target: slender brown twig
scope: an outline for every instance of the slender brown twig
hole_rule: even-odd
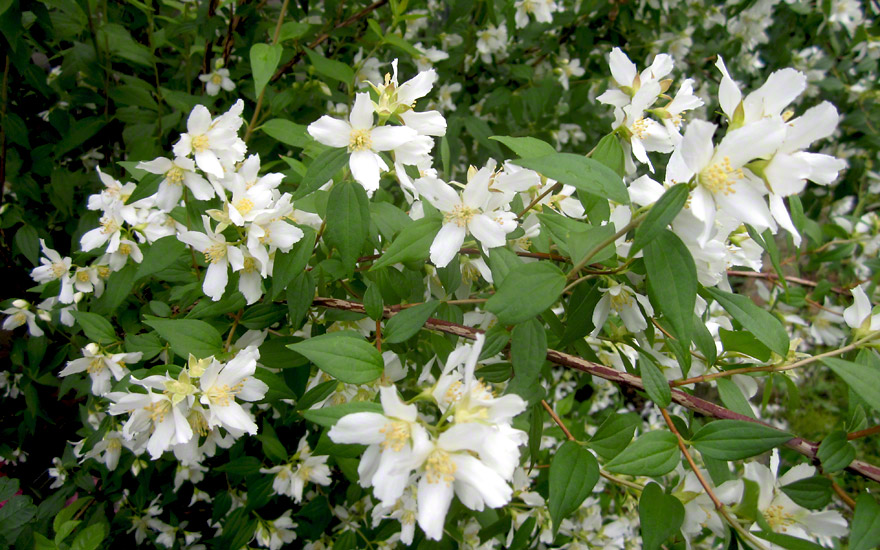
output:
[[[388,0],[379,0],[366,7],[335,26],[333,30],[345,27],[353,23],[369,14],[388,3]],[[271,79],[273,83],[294,66],[302,59],[304,52],[300,50],[286,63],[277,70]],[[308,49],[314,49],[325,41],[331,36],[325,32],[320,35],[308,45]]]
[[[644,386],[640,377],[575,356],[548,348],[546,359],[555,364],[569,368],[631,388],[644,391]],[[671,392],[672,401],[701,415],[721,419],[731,419],[760,424],[775,429],[770,424],[733,411],[724,407],[673,388]],[[472,339],[482,330],[430,317],[423,328]],[[313,300],[313,306],[366,313],[363,304],[342,299],[318,297]],[[794,436],[784,445],[814,462],[817,461],[818,443]],[[880,483],[880,467],[858,460],[853,460],[847,468],[850,472]],[[389,307],[385,307],[384,317],[389,318],[398,312]]]
[[[875,425],[875,426],[861,430],[853,432],[847,434],[847,440],[853,440],[858,439],[879,433],[880,433],[880,425]]]
[[[767,279],[773,281],[779,281],[780,277],[777,273],[743,271],[733,270],[728,270],[726,275],[730,276]],[[793,276],[785,276],[784,278],[787,282],[804,286],[815,287],[819,286],[817,282],[802,278]],[[832,287],[830,290],[835,293],[847,296],[851,296],[851,291],[847,289],[836,287]]]

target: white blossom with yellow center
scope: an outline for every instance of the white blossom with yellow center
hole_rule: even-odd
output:
[[[390,151],[415,139],[418,135],[417,130],[404,126],[374,126],[374,106],[368,93],[358,93],[348,121],[333,118],[326,115],[309,125],[308,132],[319,142],[332,147],[347,148],[350,154],[349,165],[353,176],[370,194],[379,188],[380,172],[388,170],[388,166],[377,153],[383,151]]]
[[[203,280],[203,292],[215,301],[220,300],[225,290],[228,280],[228,266],[232,266],[233,270],[242,269],[244,262],[243,255],[239,248],[227,242],[222,233],[211,228],[209,216],[203,216],[203,222],[205,229],[205,233],[194,231],[181,231],[178,236],[179,240],[191,246],[196,250],[204,254],[205,260],[208,266]]]

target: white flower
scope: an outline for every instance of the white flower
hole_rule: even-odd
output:
[[[617,284],[605,289],[600,289],[603,294],[593,311],[592,320],[595,327],[591,336],[595,336],[601,331],[610,312],[613,311],[619,315],[628,331],[635,333],[643,331],[647,328],[647,322],[639,308],[640,304],[649,318],[653,316],[653,309],[647,297],[636,293],[628,286],[623,284]]]
[[[229,77],[230,73],[228,69],[224,68],[218,68],[208,74],[199,75],[199,80],[205,83],[206,92],[211,96],[216,96],[219,92],[221,88],[226,91],[231,91],[235,89],[235,84]]]
[[[96,343],[91,343],[82,349],[83,357],[68,362],[65,368],[59,372],[59,376],[67,376],[75,373],[88,372],[92,381],[92,393],[97,396],[102,396],[110,390],[111,374],[117,381],[122,379],[129,372],[125,365],[140,361],[143,352],[123,353],[108,355],[101,352],[100,348]]]
[[[164,211],[169,212],[178,204],[183,193],[183,184],[192,192],[195,199],[204,201],[212,199],[215,194],[213,186],[195,171],[195,164],[192,159],[185,157],[178,157],[173,160],[163,157],[159,157],[151,161],[138,163],[137,167],[150,173],[163,175],[164,179],[160,182],[157,194],[157,206]]]
[[[848,531],[846,521],[839,512],[830,510],[814,512],[800,506],[790,499],[781,489],[784,486],[802,479],[812,477],[815,473],[815,467],[803,463],[792,468],[784,475],[777,479],[773,472],[778,470],[779,464],[778,452],[774,450],[771,457],[770,468],[756,462],[747,463],[745,467],[745,478],[756,482],[759,488],[758,509],[771,529],[798,538],[809,538],[813,535],[839,537],[845,536]]]
[[[253,377],[259,355],[258,349],[254,346],[250,346],[236,355],[232,360],[224,364],[214,359],[198,380],[201,393],[200,402],[209,408],[208,426],[221,426],[235,435],[244,432],[256,434],[258,429],[250,413],[239,404],[236,399],[251,402],[261,400],[268,390],[268,386],[263,382]]]
[[[515,16],[516,28],[523,28],[529,23],[529,14],[534,15],[536,21],[542,23],[552,23],[552,13],[558,10],[557,4],[552,0],[517,0],[514,4],[517,10]]]
[[[852,293],[854,300],[854,304],[843,311],[843,316],[848,326],[855,329],[859,329],[863,327],[871,331],[880,330],[880,314],[872,314],[872,309],[871,302],[864,290],[869,286],[867,282],[852,289]]]
[[[40,327],[36,323],[36,315],[28,309],[30,304],[24,300],[15,300],[10,308],[0,311],[2,313],[8,316],[4,321],[2,326],[3,330],[12,330],[27,323],[30,336],[41,337],[44,333]]]
[[[690,499],[684,504],[685,516],[682,526],[682,532],[689,540],[702,532],[704,528],[708,528],[717,536],[722,537],[726,534],[728,527],[719,515],[712,500],[703,488],[694,471],[689,471],[686,475],[679,491]],[[741,501],[744,488],[743,480],[729,480],[716,487],[714,491],[719,501],[726,505],[733,505]]]
[[[631,103],[632,99],[641,87],[653,83],[660,83],[662,78],[670,73],[673,67],[673,59],[667,54],[660,54],[655,57],[651,65],[639,74],[636,66],[620,48],[615,47],[609,55],[609,65],[611,73],[619,89],[610,89],[596,98],[600,102],[622,108]],[[661,84],[656,90],[655,100],[664,89]],[[653,100],[646,104],[650,106]]]
[[[124,267],[130,258],[136,263],[141,263],[143,260],[143,255],[137,243],[127,239],[120,239],[120,243],[116,251],[106,255],[99,259],[99,263],[108,265],[112,271],[119,271]]]
[[[502,193],[491,193],[488,185],[493,175],[492,167],[485,167],[479,171],[469,170],[469,181],[460,195],[449,185],[434,177],[425,177],[418,179],[414,183],[420,194],[444,214],[444,223],[435,237],[430,249],[431,262],[438,267],[445,267],[457,253],[468,233],[475,237],[485,249],[506,245],[506,235],[516,229],[515,213],[500,210],[506,203]]]
[[[297,526],[291,519],[291,511],[289,510],[273,521],[260,521],[256,531],[256,539],[258,544],[273,550],[277,550],[296,539],[296,534],[293,529]]]
[[[374,127],[373,122],[374,109],[368,93],[358,93],[348,121],[335,119],[326,115],[309,125],[308,131],[318,142],[333,147],[347,147],[350,154],[349,165],[354,178],[370,193],[379,188],[380,171],[388,171],[388,166],[377,153],[381,151],[390,151],[414,139],[418,134],[414,129],[400,126],[388,126]]]
[[[744,168],[747,163],[771,154],[779,147],[785,137],[785,127],[781,120],[765,119],[729,132],[716,148],[713,144],[712,138],[716,125],[699,120],[691,122],[680,145],[670,159],[667,169],[667,179],[672,183],[688,182],[695,175],[697,184],[690,197],[690,212],[705,225],[699,242],[705,243],[710,238],[717,210],[721,210],[741,222],[750,224],[760,231],[768,228],[775,229],[776,225],[764,197],[765,190],[763,182],[750,171]]]
[[[477,34],[478,38],[476,43],[477,51],[481,54],[481,58],[484,63],[492,63],[492,58],[493,54],[503,54],[506,50],[508,38],[506,24],[502,23],[499,26],[491,25]]]
[[[174,144],[173,151],[176,157],[187,157],[193,153],[197,167],[210,175],[220,178],[224,177],[225,172],[233,167],[234,163],[243,159],[244,144],[237,135],[237,130],[241,123],[240,113],[243,108],[243,101],[239,100],[230,111],[212,121],[210,113],[204,105],[197,105],[190,114],[187,123],[187,133],[182,134],[178,142]]]
[[[273,484],[274,493],[290,496],[297,505],[302,502],[303,492],[306,483],[310,482],[325,486],[331,483],[331,472],[326,463],[328,456],[313,456],[307,442],[306,436],[303,436],[298,445],[297,451],[290,463],[266,469],[260,469],[260,473],[271,473],[276,475]]]
[[[80,243],[82,250],[86,252],[107,244],[106,252],[110,253],[114,252],[118,249],[122,234],[122,225],[125,221],[118,210],[108,210],[100,219],[100,226],[85,233],[81,238]]]
[[[383,413],[362,412],[345,415],[331,429],[327,435],[336,443],[369,445],[358,466],[361,487],[374,487],[374,495],[384,504],[391,507],[402,494],[407,484],[414,461],[413,455],[416,449],[427,444],[428,434],[424,427],[417,422],[417,410],[415,405],[407,405],[402,402],[394,386],[383,386],[379,389]]]
[[[33,269],[30,276],[37,282],[41,284],[60,279],[61,281],[61,290],[59,298],[63,303],[71,303],[73,300],[73,283],[70,273],[72,262],[71,258],[67,257],[62,258],[60,254],[56,251],[47,247],[44,240],[40,238],[40,243],[43,255],[40,259],[42,265]]]
[[[218,231],[211,229],[209,216],[202,216],[206,233],[194,231],[181,231],[178,236],[179,240],[191,246],[204,254],[208,267],[204,277],[203,292],[215,301],[221,300],[228,281],[228,267],[231,263],[234,269],[241,269],[244,265],[244,258],[239,248],[227,242],[222,234],[222,227],[218,225]]]
[[[158,459],[164,451],[169,450],[173,445],[187,443],[193,436],[193,431],[187,418],[188,411],[186,401],[180,401],[175,404],[169,396],[162,393],[153,393],[152,389],[164,390],[167,382],[175,382],[168,376],[152,376],[141,380],[132,378],[132,382],[147,388],[149,393],[111,392],[105,395],[113,402],[107,411],[112,415],[131,413],[130,418],[123,424],[122,435],[129,441],[143,434],[150,434],[146,448],[153,460]]]

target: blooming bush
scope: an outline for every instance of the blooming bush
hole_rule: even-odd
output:
[[[880,545],[878,414],[880,410],[880,313],[877,304],[880,177],[873,171],[878,153],[876,2],[747,0],[723,4],[525,0],[336,2],[94,2],[87,0],[0,1],[4,63],[0,147],[4,281],[0,434],[0,547],[91,550],[133,543],[164,548],[635,548],[870,549]]]

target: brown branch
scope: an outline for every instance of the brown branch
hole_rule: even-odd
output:
[[[377,1],[356,13],[345,20],[335,25],[334,30],[345,27],[355,22],[388,3],[388,0],[377,0]],[[271,79],[271,83],[275,81],[299,62],[302,58],[304,54],[303,50],[300,50],[286,63],[277,70]],[[331,34],[324,32],[308,45],[308,49],[314,49],[329,38]]]
[[[569,441],[575,441],[574,437],[564,424],[561,419],[550,406],[546,401],[542,399],[541,403],[543,407],[549,414],[553,420],[561,429]]]
[[[837,495],[851,510],[855,510],[856,503],[854,499],[847,494],[831,477],[830,475],[825,475],[831,482],[832,488]]]
[[[861,438],[880,433],[880,425],[876,425],[866,429],[853,432],[847,434],[847,440],[853,440]]]
[[[549,348],[546,359],[558,365],[566,367],[628,387],[644,391],[644,387],[640,377]],[[720,419],[731,419],[760,424],[775,429],[769,424],[735,412],[677,389],[672,389],[671,394],[673,402],[704,416]],[[477,333],[484,332],[478,329],[430,317],[424,328],[475,340]],[[334,298],[316,297],[313,302],[314,306],[366,313],[363,305],[356,302]],[[804,456],[814,463],[818,463],[817,454],[819,443],[795,437],[786,443],[787,447]],[[847,468],[850,472],[880,483],[880,467],[855,459]],[[384,317],[389,318],[396,313],[389,307],[385,307]]]
[[[520,257],[526,257],[540,259],[547,259],[557,261],[568,262],[569,259],[561,255],[533,252],[515,252],[516,255]],[[474,248],[461,248],[458,254],[473,255],[478,255],[482,254],[481,250]],[[380,258],[383,254],[373,254],[358,258],[357,262],[361,263],[373,261]],[[606,272],[597,272],[591,274],[603,274]]]
[[[781,280],[777,273],[741,271],[735,270],[728,270],[726,275],[731,276],[766,279],[775,282]],[[784,278],[787,282],[814,288],[818,286],[817,282],[793,276],[785,276]],[[831,291],[844,296],[852,296],[849,290],[837,287],[832,287]]]
[[[712,501],[715,507],[719,511],[723,509],[723,505],[714,493],[710,486],[695,463],[687,448],[682,437],[672,421],[666,409],[661,407],[660,411],[670,431],[675,435],[681,452],[685,457],[696,477]]]

